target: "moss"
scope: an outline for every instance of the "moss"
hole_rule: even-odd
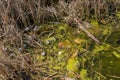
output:
[[[119,60],[118,62],[119,53],[118,52],[119,50],[113,46],[114,44],[114,42],[110,43],[110,41],[117,41],[118,39],[119,34],[118,31],[120,30],[115,31],[111,30],[113,29],[109,24],[105,25],[100,25],[97,21],[93,20],[91,20],[91,24],[94,26],[92,28],[88,28],[87,30],[99,39],[102,43],[103,44],[99,45],[94,42],[82,31],[78,28],[76,27],[72,27],[64,23],[56,23],[58,24],[50,23],[41,25],[35,33],[40,39],[43,44],[44,49],[39,48],[35,48],[33,52],[33,61],[36,65],[37,64],[47,63],[47,67],[44,67],[44,70],[49,72],[45,75],[47,76],[57,72],[63,73],[61,74],[57,73],[56,75],[61,76],[68,76],[73,78],[86,80],[101,79],[103,80],[109,78],[107,75],[109,73],[114,74],[118,74],[116,71],[117,68],[118,69]],[[112,73],[108,66],[115,67],[114,72],[112,69]],[[29,51],[33,50],[34,49],[30,48]],[[112,63],[116,64],[114,66],[110,66],[114,64]],[[112,35],[117,34],[114,36]],[[117,43],[116,46],[118,46]],[[114,62],[117,61],[117,63]],[[58,78],[59,77],[55,78],[58,79]]]

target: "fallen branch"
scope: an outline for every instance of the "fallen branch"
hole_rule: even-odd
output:
[[[88,31],[87,30],[85,27],[87,26],[84,26],[81,24],[79,19],[75,17],[65,17],[64,20],[69,24],[73,24],[77,25],[77,27],[86,33],[89,38],[90,38],[99,44],[101,44],[101,42],[96,38]]]
[[[83,25],[79,22],[77,18],[74,18],[74,21],[79,25],[77,27],[79,28],[86,33],[88,37],[89,37],[93,40],[99,44],[101,44],[101,42],[93,36],[90,32],[85,29]]]

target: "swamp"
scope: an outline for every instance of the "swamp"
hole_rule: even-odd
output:
[[[120,0],[0,0],[0,80],[120,80]]]

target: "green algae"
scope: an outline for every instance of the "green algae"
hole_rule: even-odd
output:
[[[92,20],[91,23],[93,26],[92,28],[88,29],[88,31],[98,38],[102,43],[103,44],[99,45],[94,42],[82,31],[76,27],[72,27],[64,23],[59,23],[55,24],[51,23],[43,25],[40,26],[36,33],[40,38],[42,42],[44,47],[43,50],[38,51],[36,48],[36,51],[38,55],[34,55],[35,58],[33,59],[37,60],[36,63],[44,63],[44,62],[48,64],[46,69],[47,69],[49,73],[48,75],[57,72],[63,73],[61,74],[56,74],[63,77],[66,76],[68,76],[76,79],[89,80],[107,80],[111,79],[116,80],[118,80],[110,76],[112,75],[119,76],[120,69],[119,68],[119,57],[120,51],[119,53],[119,48],[118,44],[115,43],[118,39],[119,34],[118,32],[115,33],[112,29],[113,29],[112,26],[108,25],[100,25],[95,21]],[[44,51],[45,55],[41,55]],[[117,34],[118,34],[118,35],[114,36],[112,35]],[[109,43],[112,41],[113,41],[113,43]],[[115,44],[117,46],[112,46]]]

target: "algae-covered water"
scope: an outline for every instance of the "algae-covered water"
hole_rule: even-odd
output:
[[[61,73],[63,77],[68,76],[75,79],[82,80],[120,80],[120,48],[119,44],[120,34],[119,27],[114,30],[112,29],[115,28],[110,25],[100,25],[95,21],[93,20],[92,19],[90,24],[94,27],[86,29],[91,33],[98,39],[100,40],[102,44],[98,44],[96,43],[91,39],[82,31],[78,28],[76,27],[72,27],[64,23],[57,23],[59,22],[45,24],[40,26],[36,33],[39,37],[40,38],[43,45],[44,46],[42,50],[38,51],[38,50],[35,51],[42,54],[35,55],[33,56],[37,59],[38,59],[36,63],[41,62],[45,62],[49,63],[47,67],[49,70],[50,68],[50,74],[51,74],[58,71]]]
[[[119,66],[120,62],[120,59],[119,52],[117,52],[113,50],[108,50],[110,51],[100,52],[99,57],[96,57],[95,61],[94,59],[95,64],[94,65],[94,69],[98,71],[100,73],[105,77],[108,77],[104,80],[119,80],[120,70],[120,64]]]

